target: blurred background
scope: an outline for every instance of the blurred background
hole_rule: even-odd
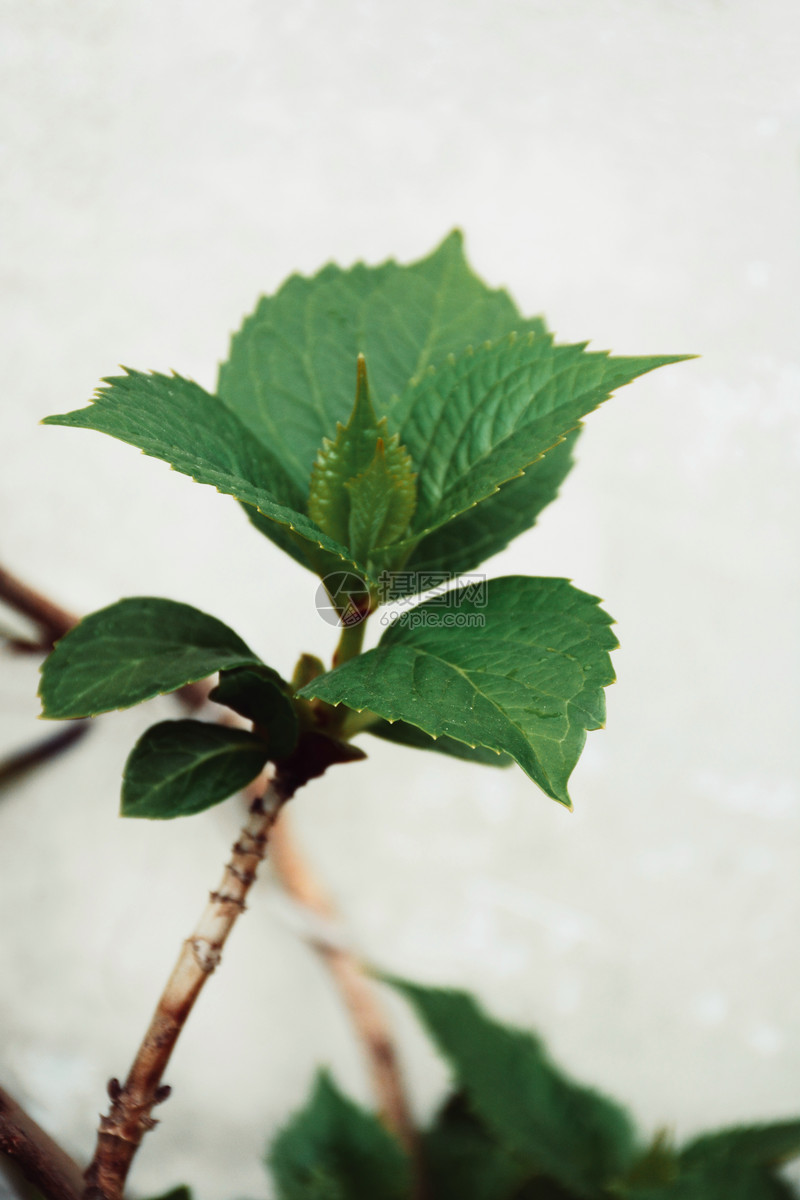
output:
[[[796,725],[800,367],[798,356],[798,11],[789,0],[460,0],[137,3],[133,0],[5,0],[0,7],[4,389],[0,409],[0,563],[79,614],[136,593],[191,602],[230,623],[271,665],[288,674],[300,650],[329,656],[336,634],[314,611],[315,579],[253,531],[236,504],[99,434],[37,426],[41,416],[80,407],[117,364],[189,374],[209,389],[240,318],[292,271],[426,255],[455,224],[464,229],[470,261],[492,286],[507,285],[525,314],[542,312],[559,337],[626,354],[698,352],[703,358],[646,376],[590,417],[560,499],[488,571],[564,575],[604,599],[622,639],[606,731],[592,734],[572,781],[573,815],[540,794],[519,769],[499,772],[370,741],[368,762],[331,772],[293,802],[295,828],[311,863],[336,898],[350,942],[372,963],[415,979],[472,988],[498,1016],[541,1032],[567,1070],[629,1103],[646,1131],[667,1123],[681,1136],[714,1124],[800,1112],[798,756]],[[109,1075],[124,1074],[173,959],[216,880],[239,823],[240,801],[165,826],[118,820],[119,772],[132,743],[151,722],[180,714],[166,699],[103,718],[83,745],[0,798],[2,938],[0,1080],[84,1162]],[[175,1092],[133,1170],[139,1194],[188,1181],[202,1200],[268,1194],[258,1156],[326,1062],[353,1097],[370,1101],[363,1062],[338,998],[275,882],[266,871],[182,1039],[167,1077]],[[0,752],[38,738],[35,659],[0,656]],[[433,1109],[447,1075],[400,1002],[388,997],[419,1119]]]

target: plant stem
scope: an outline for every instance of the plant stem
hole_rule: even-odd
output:
[[[284,777],[275,775],[264,794],[251,803],[249,818],[233,848],[219,888],[212,895],[194,932],[185,942],[124,1085],[113,1079],[108,1086],[112,1103],[108,1116],[101,1118],[94,1158],[86,1173],[85,1200],[121,1200],[128,1171],[144,1134],[157,1123],[150,1115],[154,1106],[167,1098],[170,1089],[161,1085],[161,1080],[183,1026],[203,986],[219,962],[223,947],[241,911],[259,862],[264,858],[270,832],[282,807],[304,780],[291,772]]]
[[[203,985],[219,959],[219,953],[240,910],[279,810],[304,779],[296,778],[280,792],[277,780],[262,799],[250,788],[251,818],[233,852],[233,859],[192,937],[185,944],[124,1087],[111,1081],[112,1101],[110,1116],[102,1118],[95,1156],[86,1174],[86,1197],[120,1198],[134,1155],[145,1133],[156,1123],[150,1114],[154,1106],[167,1096],[160,1082],[181,1029]],[[355,954],[320,940],[314,944],[337,984],[367,1058],[374,1093],[387,1127],[395,1133],[414,1161],[418,1160],[416,1137],[393,1040],[374,987]],[[333,920],[336,910],[293,843],[285,819],[272,834],[276,870],[288,892],[316,914]],[[0,568],[0,598],[41,625],[46,641],[34,648],[44,651],[79,620]],[[88,723],[77,724],[4,763],[9,779],[61,752],[88,729]],[[333,665],[338,665],[361,652],[367,619],[343,628]],[[175,695],[191,710],[205,703],[211,684],[203,681],[182,687]],[[253,847],[254,865],[240,874],[234,872],[244,844]],[[376,720],[373,714],[353,714],[347,737]],[[200,966],[200,947],[210,944],[208,929],[216,942],[215,960]],[[67,1192],[46,1192],[54,1200],[72,1200]],[[74,1197],[83,1191],[80,1179]]]
[[[417,1153],[417,1142],[414,1125],[407,1100],[400,1066],[387,1018],[379,1001],[374,983],[369,979],[363,966],[351,951],[317,937],[312,943],[333,976],[365,1052],[374,1094],[385,1123],[414,1159]],[[335,907],[306,862],[293,837],[288,816],[285,812],[273,831],[270,860],[285,890],[297,901],[317,916],[329,922],[336,919]]]
[[[30,771],[59,755],[87,734],[90,728],[89,721],[75,721],[69,723],[66,728],[48,736],[26,749],[17,752],[0,762],[0,792],[13,783],[22,778]]]
[[[43,636],[42,649],[48,649],[78,622],[78,618],[31,588],[0,566],[0,599],[16,611],[32,620],[39,628]]]
[[[83,1181],[80,1169],[74,1161],[21,1107],[7,1092],[0,1088],[0,1150],[9,1156],[18,1166],[23,1176],[33,1184],[50,1200],[80,1200],[83,1190]]]
[[[339,641],[333,657],[333,667],[337,667],[357,656],[361,653],[366,625],[366,616],[357,622],[343,626]]]

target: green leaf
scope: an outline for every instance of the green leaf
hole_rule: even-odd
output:
[[[245,731],[187,719],[160,723],[150,728],[134,746],[124,769],[121,816],[164,819],[193,815],[209,808],[242,789],[260,774],[270,756],[269,747],[255,735]]]
[[[431,1195],[438,1200],[516,1200],[521,1185],[530,1173],[471,1113],[464,1097],[456,1094],[440,1111],[432,1128],[426,1131],[421,1140],[421,1154]]]
[[[445,735],[463,743],[510,755],[549,796],[570,806],[567,782],[585,742],[586,730],[601,727],[605,718],[604,688],[615,679],[608,654],[617,644],[608,617],[595,598],[577,590],[566,580],[512,576],[487,582],[485,607],[468,587],[405,611],[387,630],[377,647],[309,683],[299,694],[306,698],[316,697],[331,704],[343,703],[358,711],[369,710],[388,721],[403,720],[434,737]]]
[[[580,1197],[593,1198],[601,1188],[625,1171],[635,1157],[635,1133],[627,1113],[607,1098],[566,1078],[548,1059],[539,1041],[529,1034],[503,1025],[486,1016],[467,993],[419,986],[391,978],[389,982],[406,996],[453,1070],[457,1086],[463,1091],[472,1111],[505,1148],[532,1172],[541,1173]]]
[[[734,1127],[699,1136],[682,1148],[680,1158],[684,1167],[690,1169],[727,1162],[734,1166],[741,1165],[766,1166],[779,1164],[800,1154],[800,1119],[750,1126]]]
[[[395,578],[402,586],[393,593],[398,597],[416,589],[413,583],[405,584],[406,572],[414,571],[419,574],[445,572],[453,576],[468,572],[502,550],[516,537],[534,525],[541,511],[555,499],[563,482],[573,465],[572,453],[580,430],[575,429],[520,476],[503,485],[499,491],[424,537],[408,558],[404,571],[396,573]]]
[[[369,563],[372,549],[384,541],[395,541],[406,532],[416,501],[415,477],[411,461],[396,435],[390,435],[385,417],[378,421],[370,400],[364,356],[359,356],[357,364],[357,386],[354,407],[346,426],[339,423],[334,440],[325,438],[312,469],[308,513],[324,531],[348,547],[357,560]]]
[[[463,760],[477,764],[504,767],[510,766],[514,760],[504,754],[498,754],[481,746],[473,747],[446,736],[432,737],[415,726],[403,721],[398,720],[393,723],[381,720],[369,726],[365,731],[382,739],[415,749],[430,750]]]
[[[627,1171],[624,1179],[617,1182],[617,1190],[622,1194],[627,1195],[629,1190],[635,1192],[639,1189],[670,1186],[679,1174],[679,1164],[670,1131],[666,1129],[659,1129],[650,1143]]]
[[[308,512],[319,526],[342,542],[347,543],[349,522],[349,500],[345,487],[347,482],[365,470],[373,459],[379,436],[378,421],[370,399],[364,356],[359,356],[357,360],[356,398],[347,424],[337,423],[334,439],[324,437],[312,468]]]
[[[428,367],[483,341],[497,339],[510,332],[544,328],[540,319],[524,320],[506,291],[490,289],[472,272],[464,257],[462,236],[455,230],[429,257],[405,266],[391,260],[373,268],[360,263],[348,270],[330,264],[311,279],[294,275],[271,297],[264,297],[232,341],[228,361],[221,366],[217,392],[229,408],[282,460],[299,490],[306,486],[319,445],[347,418],[352,406],[352,370],[359,353],[366,355],[377,413],[384,416],[392,397]]]
[[[39,692],[45,718],[87,717],[115,709],[122,709],[204,678],[221,669],[257,664],[260,660],[233,630],[217,619],[186,604],[158,598],[127,598],[85,618],[59,641],[43,665]]]
[[[689,1142],[678,1155],[671,1158],[671,1177],[661,1184],[647,1184],[647,1172],[642,1170],[643,1163],[637,1164],[618,1185],[618,1194],[629,1200],[789,1200],[795,1193],[772,1169],[800,1153],[800,1121],[784,1121],[757,1126],[729,1128],[702,1135]]]
[[[605,401],[615,389],[660,366],[681,361],[687,356],[609,357],[607,353],[586,352],[585,344],[555,346],[549,334],[534,332],[521,337],[514,333],[497,343],[490,343],[452,358],[413,382],[392,408],[390,419],[418,470],[418,501],[408,545],[495,493],[501,485],[519,475],[579,425],[581,419]]]
[[[275,1178],[279,1200],[407,1200],[411,1185],[409,1164],[399,1145],[375,1117],[360,1108],[339,1092],[328,1073],[320,1072],[310,1101],[277,1138],[270,1149],[268,1161]]]
[[[238,668],[221,672],[219,682],[209,695],[210,700],[230,708],[253,723],[262,742],[268,745],[271,760],[291,754],[297,744],[298,734],[297,716],[291,700],[291,687],[273,669],[264,666]]]
[[[90,407],[46,418],[43,423],[98,430],[135,446],[149,456],[168,462],[178,471],[233,496],[276,525],[276,541],[313,569],[341,559],[355,566],[346,548],[330,537],[305,514],[307,490],[296,485],[273,449],[264,444],[223,403],[193,382],[176,375],[146,374],[129,370],[124,376],[106,379],[107,387],[99,389]]]
[[[369,564],[372,575],[376,576],[381,568],[391,564],[391,554],[380,556],[380,568],[372,565],[373,551],[375,547],[396,541],[405,534],[416,503],[415,476],[411,461],[395,436],[386,441],[379,437],[373,459],[365,471],[346,483],[350,504],[348,545],[356,558]]]
[[[623,1196],[627,1200],[793,1200],[797,1193],[777,1175],[766,1169],[746,1164],[740,1165],[717,1163],[695,1171],[680,1174],[673,1182],[662,1186],[647,1187],[621,1188],[612,1194]]]

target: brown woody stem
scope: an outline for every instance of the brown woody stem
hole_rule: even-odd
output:
[[[10,644],[15,649],[37,653],[48,653],[56,642],[79,623],[80,618],[57,605],[48,598],[34,590],[0,566],[0,600],[16,611],[32,620],[39,628],[42,636],[40,642],[36,643],[23,638],[10,638]],[[174,693],[184,706],[193,711],[202,707],[206,702],[213,685],[206,680],[186,684]]]
[[[7,1092],[0,1088],[0,1151],[8,1155],[17,1165],[22,1175],[50,1200],[80,1200],[84,1188],[80,1169],[70,1156],[35,1122]]]
[[[42,634],[42,648],[47,649],[78,622],[78,618],[31,588],[0,566],[0,599],[17,612],[27,617],[36,624]]]
[[[157,1123],[151,1115],[153,1107],[167,1098],[169,1090],[160,1083],[182,1028],[202,988],[220,960],[222,949],[240,913],[260,861],[264,858],[271,830],[280,810],[303,780],[291,774],[284,778],[275,775],[263,796],[257,797],[251,804],[249,818],[236,842],[219,887],[211,896],[196,928],[184,944],[124,1085],[113,1079],[108,1087],[112,1103],[108,1116],[101,1118],[94,1158],[86,1173],[85,1200],[121,1200],[128,1171],[144,1134]]]
[[[58,756],[86,735],[90,727],[88,721],[75,721],[69,723],[66,728],[39,741],[33,745],[8,757],[0,762],[0,791],[53,758]]]
[[[83,1193],[88,1200],[119,1200],[136,1151],[145,1133],[157,1123],[151,1116],[152,1108],[169,1094],[160,1083],[181,1030],[202,987],[219,960],[222,947],[244,904],[244,900],[280,809],[307,777],[302,771],[283,784],[275,778],[266,794],[253,800],[249,820],[233,850],[233,856],[196,929],[184,945],[124,1086],[113,1080],[109,1086],[112,1103],[108,1117],[102,1116],[94,1158],[86,1173],[85,1192],[77,1166],[27,1117],[27,1127],[38,1131],[38,1137],[25,1137],[14,1128],[15,1146],[31,1151],[14,1153],[24,1173],[52,1200],[75,1200]],[[337,985],[367,1058],[373,1090],[385,1122],[417,1162],[417,1141],[388,1020],[363,966],[352,952],[319,940],[314,944]],[[294,844],[285,817],[272,834],[272,853],[278,875],[288,892],[311,911],[327,919],[335,918],[335,909]],[[30,647],[45,652],[79,620],[0,567],[0,599],[38,624],[43,636],[41,645]],[[61,752],[86,731],[86,723],[79,723],[4,764],[9,778]],[[336,659],[341,662],[360,652],[366,621],[344,631]],[[210,682],[202,681],[182,687],[175,695],[190,709],[202,706],[208,697]],[[0,1089],[0,1148],[14,1154],[4,1134],[7,1125],[3,1103],[14,1104]],[[50,1159],[52,1172],[60,1158],[72,1168],[73,1191],[67,1190],[68,1171],[57,1172],[49,1185],[44,1174]],[[49,1151],[35,1152],[35,1146],[50,1146]]]

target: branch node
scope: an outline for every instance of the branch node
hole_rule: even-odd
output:
[[[221,960],[221,950],[220,946],[203,937],[194,937],[189,941],[196,963],[204,974],[212,974]]]
[[[213,891],[210,894],[210,898],[214,903],[234,905],[241,912],[246,911],[246,906],[243,900],[238,897],[223,892]]]
[[[149,1115],[154,1105],[161,1103],[170,1095],[170,1086],[159,1084],[180,1032],[205,982],[221,960],[223,946],[240,912],[245,908],[244,900],[255,875],[256,863],[265,856],[269,834],[282,805],[304,781],[294,775],[288,780],[277,777],[269,783],[265,798],[253,806],[249,820],[241,832],[218,890],[212,896],[193,934],[187,940],[163,992],[123,1088],[114,1080],[109,1091],[113,1103],[108,1117],[102,1117],[94,1157],[86,1173],[86,1199],[122,1200],[125,1181],[142,1135],[158,1123]]]
[[[242,883],[248,886],[255,880],[255,872],[244,871],[232,862],[226,865],[227,871]]]
[[[245,856],[251,856],[261,860],[265,857],[266,847],[268,839],[267,835],[263,834],[251,834],[247,830],[243,830],[240,838],[235,844],[233,848],[234,853]]]

